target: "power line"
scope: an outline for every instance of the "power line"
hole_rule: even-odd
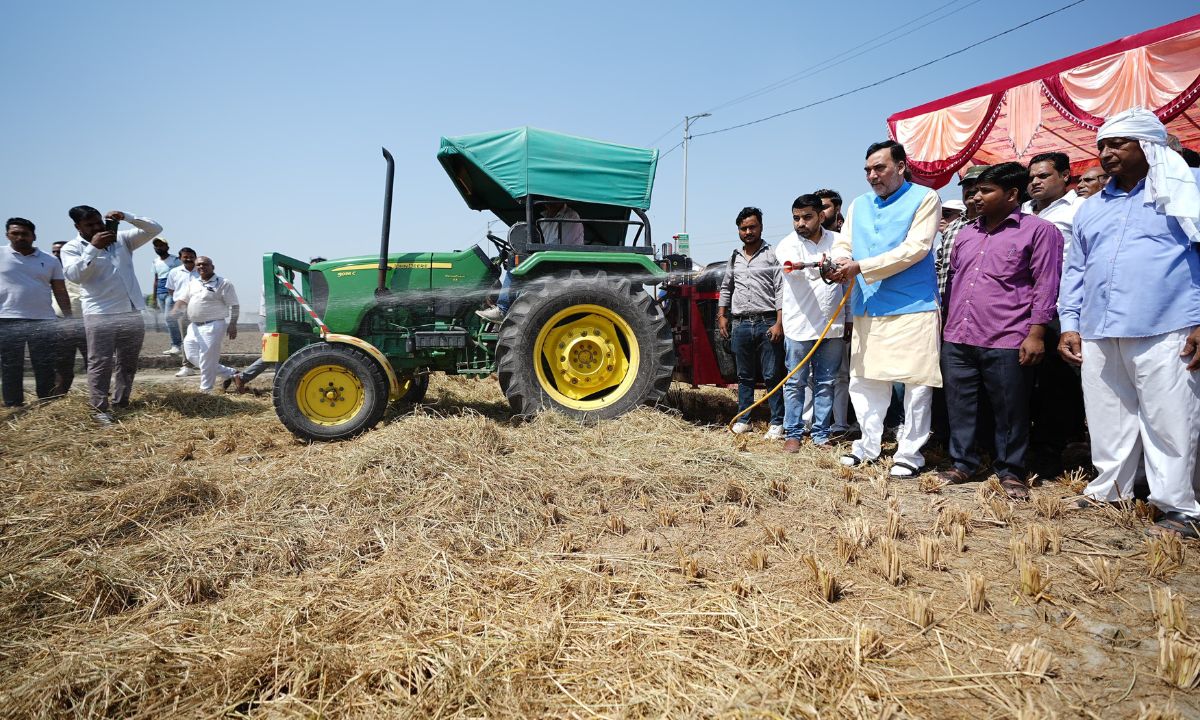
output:
[[[803,110],[808,109],[870,89],[912,73],[963,53],[1006,35],[1088,1],[1086,0],[1073,0],[1075,1],[1049,12],[952,52],[871,83],[819,100],[757,119],[707,132],[694,134],[693,138],[718,134],[754,125]]]
[[[669,154],[683,145],[683,141],[680,141],[666,151],[660,153],[659,160],[660,160]],[[697,137],[695,134],[691,137]]]
[[[874,50],[904,39],[899,31],[963,0],[952,0],[895,28],[890,28],[885,32],[824,60],[804,68],[782,79],[711,108],[707,112],[714,112],[769,93],[799,80],[809,73],[828,70]],[[982,1],[973,1],[916,28],[923,28],[950,17]],[[876,45],[875,42],[887,38],[885,42]]]
[[[661,140],[676,129],[683,125],[685,121],[681,120],[643,147],[652,147]]]

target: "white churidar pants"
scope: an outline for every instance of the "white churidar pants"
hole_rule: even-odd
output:
[[[221,347],[227,326],[227,320],[216,320],[204,324],[190,323],[184,341],[184,356],[194,365],[198,367],[200,374],[200,390],[207,393],[213,389],[216,376],[229,377],[237,372],[233,369],[219,364]]]
[[[892,398],[892,381],[868,379],[851,375],[849,386],[849,392],[862,434],[860,439],[853,442],[852,453],[866,462],[879,458],[885,417]],[[898,446],[893,460],[919,469],[925,465],[921,449],[930,436],[931,410],[933,387],[911,384],[905,384],[904,403],[905,421],[897,431]]]
[[[1082,384],[1091,441],[1092,460],[1100,474],[1085,489],[1085,494],[1103,502],[1133,498],[1134,481],[1141,472],[1143,463],[1152,503],[1162,509],[1200,517],[1200,505],[1197,501],[1197,454],[1200,443],[1200,374],[1186,370],[1187,359],[1179,356],[1189,333],[1189,328],[1145,338],[1126,338],[1083,340]]]

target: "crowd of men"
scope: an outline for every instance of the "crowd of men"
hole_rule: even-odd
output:
[[[806,432],[815,446],[852,439],[839,460],[848,467],[878,461],[885,427],[894,429],[897,444],[889,473],[906,478],[925,471],[923,449],[933,436],[943,443],[952,464],[938,475],[946,483],[963,483],[993,475],[1013,500],[1028,500],[1032,463],[1054,470],[1067,443],[1088,435],[1096,477],[1072,504],[1080,509],[1128,501],[1140,494],[1158,509],[1157,531],[1200,537],[1200,179],[1200,157],[1174,143],[1153,113],[1137,108],[1110,118],[1097,134],[1098,165],[1084,170],[1073,188],[1069,158],[1060,152],[1037,155],[1030,162],[971,167],[961,178],[962,200],[942,203],[934,191],[911,182],[904,147],[891,140],[867,149],[864,171],[871,189],[846,205],[829,189],[799,196],[792,205],[793,231],[773,248],[762,239],[762,211],[748,206],[735,218],[742,246],[729,257],[717,313],[721,335],[730,339],[737,366],[739,412],[752,406],[758,378],[770,389],[787,376],[782,392],[771,396],[767,439],[782,439],[784,452],[798,452]],[[858,432],[848,430],[848,404],[857,418]],[[732,426],[735,433],[751,431],[745,420]]]
[[[1200,156],[1176,145],[1153,113],[1137,108],[1111,117],[1097,133],[1099,165],[1084,169],[1073,188],[1069,157],[1057,152],[1036,155],[1030,162],[971,167],[960,179],[961,199],[942,202],[935,191],[911,182],[905,148],[892,140],[869,146],[863,168],[870,190],[844,205],[839,193],[825,189],[802,195],[792,203],[793,231],[774,248],[763,240],[763,213],[748,206],[735,219],[742,245],[728,258],[716,319],[736,358],[739,411],[752,406],[758,381],[784,390],[770,396],[767,438],[782,440],[784,452],[798,453],[806,434],[816,446],[851,440],[839,460],[850,468],[879,461],[886,428],[896,435],[890,475],[909,478],[926,471],[923,449],[933,436],[945,446],[951,465],[938,474],[946,483],[964,483],[992,474],[1013,500],[1028,500],[1030,471],[1039,461],[1053,473],[1067,443],[1088,435],[1096,476],[1075,504],[1082,508],[1126,501],[1140,492],[1158,509],[1160,530],[1200,538],[1200,170]],[[16,217],[6,221],[7,250],[0,253],[0,386],[6,407],[24,404],[23,361],[28,351],[38,398],[62,396],[72,385],[77,353],[84,355],[90,403],[97,423],[112,424],[112,409],[127,407],[144,339],[144,299],[134,273],[134,252],[154,240],[153,306],[163,308],[171,355],[182,356],[181,376],[198,373],[200,390],[243,385],[267,365],[260,361],[242,375],[220,363],[222,339],[236,337],[240,303],[232,283],[216,274],[213,260],[186,247],[173,256],[157,222],[134,214],[80,205],[69,210],[77,236],[54,244],[52,256],[37,249],[35,223]],[[751,431],[742,420],[733,432]]]
[[[176,376],[199,374],[201,392],[211,392],[219,376],[226,390],[235,380],[242,386],[235,370],[219,364],[222,339],[236,337],[239,303],[232,283],[216,274],[213,260],[184,247],[177,256],[171,254],[157,221],[116,210],[103,215],[92,206],[80,205],[68,210],[77,234],[73,239],[52,244],[52,256],[36,248],[36,224],[21,217],[8,218],[5,227],[9,245],[0,255],[0,388],[6,408],[24,405],[24,359],[27,351],[39,400],[64,395],[73,383],[77,353],[84,357],[90,405],[99,424],[111,425],[113,409],[128,406],[145,336],[143,313],[147,306],[134,272],[134,252],[153,240],[156,255],[151,305],[165,308],[164,318],[171,343],[165,354],[183,356],[184,364]]]

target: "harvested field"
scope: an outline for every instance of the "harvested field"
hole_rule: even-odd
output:
[[[142,385],[117,429],[99,430],[88,420],[81,395],[1,417],[0,458],[0,714],[9,717],[540,717],[738,716],[852,718],[1155,718],[1199,715],[1200,643],[1194,547],[1144,539],[1145,507],[1064,512],[1059,499],[1077,492],[1081,478],[1061,478],[1034,488],[1035,503],[1015,506],[986,483],[950,487],[887,479],[885,467],[841,470],[834,452],[805,447],[799,456],[782,456],[778,443],[730,435],[715,425],[734,410],[729,393],[676,389],[669,407],[586,428],[551,414],[526,422],[511,418],[494,382],[436,377],[424,406],[394,408],[381,428],[352,442],[318,445],[297,444],[276,420],[268,396],[200,396],[165,385]]]

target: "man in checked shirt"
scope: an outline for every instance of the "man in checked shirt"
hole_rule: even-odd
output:
[[[738,378],[738,410],[743,411],[753,404],[757,376],[760,372],[767,390],[774,388],[783,377],[784,354],[782,317],[778,299],[782,281],[782,272],[772,248],[762,240],[762,212],[758,208],[746,207],[738,215],[736,221],[743,248],[732,252],[721,286],[717,318],[721,337],[731,338]],[[784,402],[782,393],[776,393],[769,398],[771,420],[765,439],[782,440],[784,435]],[[733,432],[741,434],[750,431],[748,417],[733,425]]]

